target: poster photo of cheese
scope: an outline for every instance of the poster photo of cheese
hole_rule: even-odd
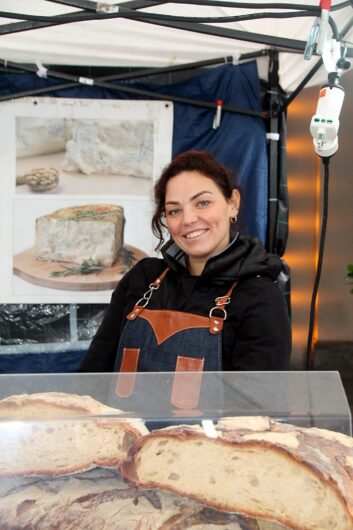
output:
[[[140,194],[147,194],[151,192],[153,177],[153,137],[154,125],[152,120],[86,119],[51,118],[17,116],[16,121],[16,194],[37,193],[80,194],[113,193],[130,193],[134,189]]]
[[[173,104],[169,102],[152,101],[88,100],[43,97],[45,98],[27,98],[23,103],[9,102],[1,105],[6,126],[9,155],[15,159],[14,177],[16,194],[21,195],[33,194],[87,195],[106,194],[150,194],[155,180],[163,167],[170,161],[173,123]]]
[[[57,301],[71,299],[84,301],[88,298],[96,300],[108,301],[112,290],[124,274],[141,259],[153,253],[154,244],[147,219],[151,217],[151,206],[141,199],[130,196],[116,203],[108,197],[100,197],[100,201],[90,202],[55,199],[30,201],[27,197],[16,199],[14,206],[13,259],[12,292],[14,296],[29,296],[48,301],[53,297]]]
[[[156,243],[153,239],[150,224],[153,206],[153,184],[172,156],[173,104],[166,101],[105,100],[39,97],[1,103],[0,139],[1,147],[0,241],[2,252],[0,263],[0,303],[109,303],[112,290],[127,269],[144,256],[153,254]]]

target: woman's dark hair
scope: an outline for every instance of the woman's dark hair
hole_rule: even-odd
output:
[[[163,171],[154,188],[155,210],[152,219],[152,230],[154,235],[159,239],[159,243],[156,248],[157,251],[164,243],[163,230],[166,226],[165,219],[165,205],[166,187],[169,180],[184,171],[197,171],[214,181],[219,188],[226,199],[230,199],[236,186],[232,184],[230,174],[227,169],[214,158],[210,153],[204,151],[190,150],[175,156],[167,167]]]

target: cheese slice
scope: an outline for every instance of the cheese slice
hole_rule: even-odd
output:
[[[108,204],[101,204],[97,205],[90,205],[76,206],[60,209],[36,219],[35,234],[35,243],[33,251],[34,256],[38,259],[76,263],[80,265],[87,263],[91,265],[111,266],[115,261],[123,245],[124,215],[122,206]]]
[[[76,120],[73,137],[66,143],[66,153],[62,168],[65,172],[79,172],[88,175],[94,174],[96,175],[105,174],[146,178],[151,179],[153,171],[153,122],[140,120],[131,122],[126,120],[91,120]]]

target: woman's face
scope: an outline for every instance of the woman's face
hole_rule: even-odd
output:
[[[213,180],[196,171],[184,171],[169,180],[166,187],[165,213],[168,230],[175,243],[188,255],[190,272],[197,275],[201,273],[207,260],[211,257],[221,252],[230,243],[230,218],[237,215],[240,199],[238,191],[234,190],[231,199],[226,199],[221,190]]]

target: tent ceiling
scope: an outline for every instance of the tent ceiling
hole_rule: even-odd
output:
[[[27,22],[6,18],[0,14],[0,59],[22,63],[35,63],[39,61],[44,65],[69,65],[123,67],[161,67],[232,55],[236,61],[239,55],[262,50],[276,45],[280,52],[279,72],[281,86],[288,91],[294,90],[318,60],[318,56],[313,56],[310,61],[304,60],[303,53],[315,16],[291,18],[267,18],[235,22],[203,24],[180,20],[161,22],[175,27],[124,18],[114,18],[76,22],[48,26],[49,20]],[[103,2],[107,13],[118,4],[122,8],[137,9],[136,14],[151,13],[184,17],[222,17],[261,12],[282,12],[285,10],[237,8],[218,6],[216,1],[211,5],[195,5],[187,3],[162,3],[142,1],[118,2],[111,1]],[[96,15],[97,3],[84,0],[55,2],[46,0],[0,0],[0,11],[25,15],[54,16],[67,14],[78,15],[83,8],[87,9],[83,16]],[[353,10],[349,2],[344,2],[345,8],[331,11],[331,16],[341,33],[353,16]],[[186,28],[197,27],[204,32],[210,25],[213,32],[220,33],[224,30],[228,35],[220,36],[180,29],[181,23]],[[309,83],[317,84],[327,79],[326,70],[322,66]],[[353,38],[353,27],[343,38],[348,42],[349,54]],[[319,7],[319,0],[307,0],[304,5]],[[333,6],[342,5],[342,0],[334,1]],[[34,29],[26,29],[36,24],[44,26]],[[261,4],[270,4],[268,0]],[[292,6],[299,3],[292,1]]]

